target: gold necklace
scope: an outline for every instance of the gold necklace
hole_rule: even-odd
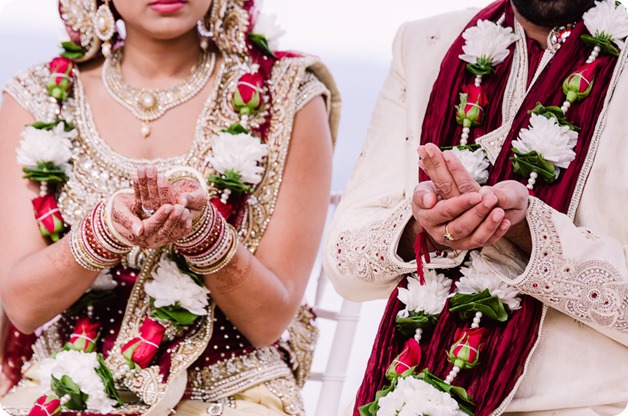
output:
[[[216,57],[214,53],[203,53],[198,62],[194,65],[189,74],[180,84],[164,89],[145,89],[132,87],[124,80],[121,70],[122,53],[117,51],[105,59],[102,71],[103,82],[108,93],[119,103],[132,112],[134,116],[143,122],[141,129],[142,136],[146,138],[151,134],[150,122],[155,120],[164,115],[166,111],[191,99],[201,91],[211,76],[215,67]]]

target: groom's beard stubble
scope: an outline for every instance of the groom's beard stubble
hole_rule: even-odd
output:
[[[586,11],[594,5],[595,0],[511,0],[511,2],[521,16],[533,24],[550,28],[565,25],[579,20]]]

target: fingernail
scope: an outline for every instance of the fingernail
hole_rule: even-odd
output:
[[[503,231],[507,230],[510,226],[510,221],[506,220],[504,220],[500,226],[500,229]]]
[[[175,208],[175,214],[178,215],[179,215],[183,212],[184,208],[184,207],[180,205],[176,205]]]
[[[169,214],[172,210],[173,207],[171,205],[167,204],[165,205],[164,206],[164,212],[167,214]]]
[[[423,202],[424,206],[428,206],[429,202],[429,195],[425,194],[423,197]]]
[[[470,203],[474,205],[479,203],[482,199],[482,196],[478,193],[474,193],[470,195]]]
[[[432,149],[429,147],[424,147],[425,151],[430,158],[434,156],[434,154],[433,149]]]
[[[496,222],[498,222],[502,220],[504,216],[504,215],[503,211],[498,211],[493,214],[493,220]]]
[[[137,223],[135,223],[132,227],[132,229],[133,233],[137,236],[139,236],[141,231],[141,225]]]
[[[190,219],[188,219],[185,224],[185,228],[187,228],[187,229],[191,228],[192,224],[192,220]]]
[[[446,162],[450,162],[451,160],[450,152],[449,151],[445,151],[444,153],[443,151],[443,158]]]
[[[496,201],[494,195],[487,195],[484,199],[484,206],[488,208],[492,207],[495,203]]]
[[[186,217],[190,215],[190,213],[189,209],[185,209],[184,212],[184,214]]]

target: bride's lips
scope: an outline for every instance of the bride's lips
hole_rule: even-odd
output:
[[[149,2],[149,7],[154,11],[158,13],[165,14],[174,13],[178,11],[182,8],[187,4],[187,0],[156,0],[150,3]]]

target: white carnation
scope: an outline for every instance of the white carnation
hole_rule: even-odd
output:
[[[28,126],[23,130],[21,134],[23,138],[17,151],[17,162],[24,167],[34,168],[40,163],[46,163],[51,162],[57,167],[67,171],[69,161],[72,155],[71,149],[72,145],[71,140],[77,136],[77,132],[74,129],[69,132],[65,132],[63,123],[59,123],[53,130],[43,130]]]
[[[202,316],[208,314],[207,307],[209,303],[208,296],[210,292],[205,286],[199,286],[187,275],[181,272],[175,263],[165,256],[161,258],[156,270],[152,274],[153,280],[145,284],[145,291],[154,301],[154,307],[174,306],[177,305],[196,315]]]
[[[478,252],[472,251],[470,254],[470,261],[466,263],[460,270],[463,276],[456,282],[457,292],[464,294],[476,294],[488,289],[491,295],[499,298],[503,304],[507,305],[512,312],[521,308],[521,301],[517,289],[503,282],[502,280],[495,276],[495,272],[491,270]]]
[[[104,291],[111,290],[117,287],[117,283],[114,279],[109,269],[106,269],[99,273],[99,274],[95,280],[91,285],[90,290],[97,290]]]
[[[619,49],[623,49],[625,44],[625,39],[628,35],[628,13],[624,5],[615,6],[615,0],[603,0],[596,2],[595,6],[587,11],[583,16],[584,23],[588,31],[595,36],[610,37],[613,43],[617,45]]]
[[[416,277],[407,276],[408,283],[407,288],[398,288],[398,299],[407,306],[399,312],[398,316],[402,318],[408,317],[414,313],[422,312],[427,315],[439,315],[443,310],[451,285],[451,280],[446,277],[442,274],[438,274],[433,270],[424,269],[425,281],[425,285],[421,285],[420,281]]]
[[[268,146],[264,144],[257,138],[248,134],[237,134],[221,133],[214,136],[212,142],[213,155],[208,159],[215,170],[221,174],[223,174],[228,171],[234,171],[241,175],[241,182],[253,185],[260,183],[264,169],[259,165],[268,152]]]
[[[251,33],[261,35],[265,37],[272,52],[278,48],[278,40],[287,32],[282,27],[277,24],[276,20],[277,16],[273,14],[269,15],[270,14],[258,13],[254,26]]]
[[[523,154],[535,151],[545,159],[556,167],[556,175],[558,178],[559,168],[567,168],[570,162],[575,159],[575,153],[572,149],[576,145],[578,137],[578,133],[565,126],[560,126],[554,118],[549,118],[535,114],[531,114],[530,128],[521,130],[519,138],[512,143],[513,147]]]
[[[466,41],[463,50],[464,54],[460,55],[459,58],[472,64],[476,64],[480,60],[488,60],[494,66],[504,61],[510,53],[509,46],[519,38],[509,27],[505,28],[497,24],[487,20],[478,20],[477,25],[466,29],[462,36]]]
[[[102,380],[95,370],[99,366],[96,352],[88,353],[72,350],[58,352],[54,358],[47,358],[42,361],[38,372],[41,382],[40,386],[43,394],[52,394],[51,384],[52,376],[58,379],[65,375],[71,378],[79,387],[82,392],[88,395],[86,402],[88,409],[92,410],[105,414],[113,412],[116,401],[107,396]]]
[[[488,171],[487,169],[490,163],[485,156],[484,152],[481,148],[474,151],[466,150],[461,150],[454,146],[451,151],[460,161],[467,171],[476,182],[483,185],[488,179]]]
[[[407,377],[405,378],[400,378],[397,385],[394,390],[390,392],[385,396],[379,399],[378,403],[379,408],[375,416],[420,416],[424,415],[435,416],[461,416],[466,414],[459,409],[458,403],[448,394],[440,391],[423,381],[413,377]]]

